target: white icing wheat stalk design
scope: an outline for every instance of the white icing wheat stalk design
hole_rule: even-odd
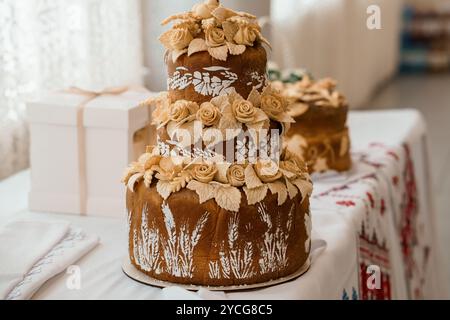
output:
[[[166,241],[162,241],[161,235],[159,231],[153,224],[149,227],[148,220],[148,208],[146,204],[143,208],[142,213],[141,224],[139,237],[137,230],[133,230],[133,243],[134,251],[133,251],[135,262],[145,271],[154,271],[159,274],[163,271],[161,264],[165,263],[164,270],[172,275],[182,277],[192,277],[194,271],[193,256],[194,249],[201,237],[201,233],[208,219],[208,212],[205,212],[199,220],[191,235],[186,223],[181,226],[178,234],[172,212],[167,204],[163,203],[161,208],[164,216],[165,227],[167,232],[168,237]],[[164,262],[160,258],[160,246],[163,250]],[[131,213],[128,218],[131,223]]]
[[[166,231],[168,236],[166,241],[164,241],[163,248],[166,270],[171,275],[179,277],[192,277],[194,271],[193,256],[194,249],[200,239],[202,231],[208,219],[209,213],[205,212],[196,224],[196,225],[191,235],[186,223],[181,226],[178,234],[173,216],[169,206],[164,202],[161,207],[163,212]]]
[[[288,214],[285,228],[286,232],[285,233],[281,227],[281,220],[279,215],[273,232],[272,230],[274,225],[267,211],[265,204],[259,203],[258,206],[258,210],[261,219],[267,226],[267,230],[264,235],[263,243],[259,246],[261,259],[260,257],[259,264],[261,269],[261,273],[264,274],[271,272],[276,272],[283,269],[287,266],[288,260],[287,251],[288,241],[293,220],[295,206],[293,203]]]
[[[134,255],[135,261],[144,271],[156,271],[158,274],[160,271],[159,250],[159,233],[158,229],[153,226],[149,228],[148,223],[147,214],[148,216],[148,208],[146,204],[142,209],[141,226],[140,231],[141,237],[138,237],[136,228],[134,229],[133,236]]]
[[[219,262],[217,261],[210,261],[209,264],[209,277],[212,279],[216,279],[220,278],[220,269]]]
[[[230,219],[228,226],[228,236],[227,243],[223,242],[222,242],[219,254],[219,261],[212,261],[209,265],[209,277],[215,279],[220,278],[221,274],[225,279],[230,279],[231,274],[237,279],[246,279],[252,277],[255,273],[252,263],[253,259],[253,246],[251,242],[246,242],[242,249],[237,243],[238,237],[238,227],[239,223],[238,216],[236,212]],[[229,246],[226,249],[226,243]]]

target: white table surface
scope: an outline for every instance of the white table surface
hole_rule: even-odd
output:
[[[69,276],[68,274],[60,274],[50,280],[34,295],[33,299],[160,299],[165,297],[160,289],[140,284],[128,278],[121,270],[121,265],[127,254],[127,241],[125,215],[123,219],[96,217],[88,217],[73,215],[29,212],[27,208],[27,195],[29,188],[29,171],[25,171],[0,182],[0,225],[12,219],[64,220],[82,228],[87,232],[100,236],[101,244],[77,263],[81,270],[81,290],[69,290],[65,284]],[[318,235],[328,243],[327,249],[314,260],[309,271],[301,277],[293,281],[272,287],[252,291],[229,293],[226,298],[237,299],[341,299],[340,292],[334,294],[330,287],[342,287],[355,260],[349,259],[349,252],[356,252],[354,233],[345,219],[331,210],[318,210],[313,213],[313,228]],[[416,131],[419,135],[425,131],[424,123],[420,114],[413,110],[390,111],[350,112],[349,123],[353,148],[362,148],[371,142],[380,142],[390,145],[400,144],[406,141],[417,139]]]

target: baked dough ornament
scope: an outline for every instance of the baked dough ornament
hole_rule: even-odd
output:
[[[329,78],[314,81],[308,74],[303,74],[300,81],[290,82],[277,81],[272,85],[281,91],[283,96],[290,101],[289,115],[296,120],[288,132],[284,143],[286,147],[304,160],[307,164],[310,173],[320,173],[332,170],[339,172],[346,171],[351,168],[350,141],[348,129],[346,125],[348,106],[347,100],[336,88],[336,82]]]

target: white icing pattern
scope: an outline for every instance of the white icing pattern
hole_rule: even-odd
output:
[[[239,223],[238,214],[236,213],[232,215],[228,224],[228,240],[226,244],[224,240],[221,245],[221,249],[219,253],[220,261],[211,261],[209,264],[209,276],[213,279],[219,279],[222,277],[229,280],[231,274],[237,279],[246,279],[251,277],[256,273],[252,266],[253,256],[253,246],[251,242],[246,242],[244,246],[237,245],[238,235],[238,227]],[[228,243],[228,248],[225,247]]]
[[[239,222],[237,213],[231,216],[228,226],[228,239],[227,243],[223,242],[220,247],[219,257],[219,261],[211,261],[209,264],[209,276],[211,279],[230,278],[231,274],[237,279],[247,279],[257,274],[264,275],[270,273],[283,271],[287,266],[288,262],[287,249],[290,233],[294,219],[294,214],[295,204],[292,205],[287,218],[285,228],[281,228],[281,218],[276,221],[272,221],[265,205],[258,202],[258,211],[260,219],[266,224],[267,228],[262,243],[256,244],[247,241],[244,245],[237,245],[238,239],[238,228]],[[253,253],[256,246],[259,250],[260,255],[259,266],[259,270],[254,270],[252,263],[254,258]],[[282,214],[278,211],[278,218]]]
[[[248,82],[247,81],[247,86],[252,86],[253,88],[258,90],[263,88],[267,86],[268,84],[268,78],[266,74],[262,75],[255,71],[253,71],[249,73],[249,75],[252,81]]]
[[[287,251],[288,241],[293,222],[295,205],[292,204],[286,223],[285,228],[281,228],[280,211],[276,223],[275,231],[272,231],[273,224],[268,213],[265,205],[258,202],[258,210],[261,219],[267,226],[267,230],[264,235],[264,239],[262,244],[260,247],[260,251],[261,257],[259,261],[261,272],[263,274],[284,270],[287,266],[288,262]]]
[[[237,74],[231,72],[229,68],[216,66],[211,67],[202,68],[202,72],[196,71],[192,74],[186,67],[177,67],[174,73],[167,81],[169,90],[181,90],[186,89],[189,85],[193,85],[196,92],[204,96],[214,96],[225,95],[231,92],[233,88],[232,84],[238,80]]]
[[[133,253],[135,262],[145,271],[154,271],[158,274],[162,272],[161,265],[161,261],[159,260],[159,256],[160,236],[159,231],[153,224],[149,229],[147,216],[148,212],[148,207],[145,205],[142,211],[141,221],[140,232],[141,237],[139,237],[136,229],[134,229],[133,234],[133,243],[134,251]]]
[[[168,204],[164,202],[161,207],[168,239],[164,239],[157,228],[153,225],[149,226],[147,217],[148,213],[148,207],[144,206],[142,213],[141,229],[140,231],[141,237],[139,237],[135,228],[133,235],[134,253],[133,251],[135,262],[145,271],[154,271],[158,274],[164,271],[176,277],[185,277],[192,278],[195,267],[193,263],[193,252],[201,237],[201,234],[209,216],[209,212],[205,212],[197,222],[193,231],[188,229],[188,223],[184,223],[178,229],[175,223],[174,217]],[[161,248],[163,253],[163,259],[160,259],[160,252]]]
[[[235,73],[230,71],[230,68],[215,66],[203,68],[201,73],[200,71],[190,72],[188,68],[184,67],[177,67],[172,76],[168,77],[167,86],[169,90],[183,90],[192,85],[194,86],[194,91],[204,96],[210,96],[214,97],[229,94],[234,89],[233,85],[238,79],[238,75]],[[246,84],[257,89],[261,89],[267,85],[267,75],[262,75],[255,71],[249,73],[250,81]]]
[[[286,221],[282,222],[283,213],[279,211],[274,220],[268,212],[266,205],[260,202],[257,206],[259,218],[267,227],[262,240],[257,242],[243,241],[239,239],[239,213],[230,214],[227,239],[216,245],[220,247],[218,260],[209,262],[209,278],[214,279],[248,279],[257,275],[264,275],[284,271],[288,265],[288,258],[287,254],[288,244],[294,221],[295,205],[291,206]],[[195,270],[194,260],[194,250],[199,242],[203,230],[209,218],[209,213],[205,212],[196,223],[193,230],[189,230],[189,223],[186,222],[177,226],[170,208],[165,201],[161,207],[163,215],[165,230],[160,230],[152,223],[148,222],[148,207],[144,206],[141,215],[140,233],[137,229],[132,230],[133,234],[134,260],[144,271],[153,271],[158,274],[165,272],[175,277],[192,278]],[[309,251],[311,228],[310,216],[305,213],[305,221],[307,237],[304,250]],[[258,268],[254,263],[256,249],[259,253]],[[246,225],[246,229],[250,230],[251,226]]]

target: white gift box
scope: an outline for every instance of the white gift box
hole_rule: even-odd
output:
[[[149,110],[139,104],[153,95],[145,89],[116,89],[99,92],[86,92],[79,89],[74,89],[63,92],[53,92],[45,94],[38,99],[27,103],[27,112],[30,128],[31,190],[29,196],[29,208],[34,211],[56,212],[121,217],[125,211],[125,190],[120,180],[125,167],[145,151],[145,146],[151,143],[152,137],[149,127]]]

